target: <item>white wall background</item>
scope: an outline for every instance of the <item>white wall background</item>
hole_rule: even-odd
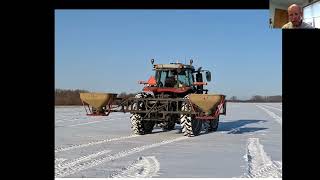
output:
[[[309,6],[304,7],[303,12],[304,23],[305,22],[310,23],[312,25],[317,28],[320,28],[320,1],[314,3]]]

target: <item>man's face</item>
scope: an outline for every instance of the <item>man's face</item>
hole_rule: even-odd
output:
[[[302,14],[302,13],[299,7],[295,6],[292,6],[294,7],[290,7],[288,10],[289,20],[294,26],[299,26],[301,22]]]

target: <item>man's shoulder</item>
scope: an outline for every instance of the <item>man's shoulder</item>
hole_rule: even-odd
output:
[[[303,22],[302,21],[300,28],[313,29],[315,28],[311,25],[307,23]]]
[[[303,22],[302,22],[300,26],[296,27],[293,27],[293,24],[290,22],[289,22],[282,26],[282,29],[313,29],[315,28],[311,25],[307,23]]]
[[[293,23],[289,22],[287,23],[281,27],[283,28],[281,29],[291,29],[292,28],[292,24]]]

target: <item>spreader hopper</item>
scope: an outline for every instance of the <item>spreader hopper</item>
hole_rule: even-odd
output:
[[[190,98],[191,103],[195,104],[197,106],[207,115],[211,114],[217,107],[222,101],[223,100],[225,99],[225,95],[217,94],[190,94],[189,98]]]
[[[80,99],[84,102],[88,104],[96,109],[100,109],[105,106],[111,101],[112,101],[116,98],[117,94],[109,93],[80,93]]]

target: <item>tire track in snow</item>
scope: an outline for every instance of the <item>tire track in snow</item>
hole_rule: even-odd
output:
[[[68,159],[62,158],[55,158],[55,164],[59,164],[67,160]]]
[[[121,171],[119,171],[113,174],[111,174],[110,178],[150,178],[154,176],[158,176],[158,172],[160,169],[160,164],[156,158],[154,157],[156,156],[149,156],[145,157],[140,157],[130,165],[128,167]]]
[[[252,174],[248,174],[248,175],[244,177],[249,178],[282,178],[282,163],[279,161],[272,161],[272,164],[270,165],[268,165],[262,168],[258,171]]]
[[[72,120],[60,120],[54,121],[57,123],[70,122],[82,120],[86,120],[83,118],[76,118]],[[130,117],[125,115],[127,114],[118,114],[120,115],[107,116],[109,120],[110,119],[111,119],[115,117],[120,117],[121,116],[126,117]],[[92,119],[90,117],[86,117],[86,119],[89,118],[87,119]]]
[[[240,132],[241,127],[237,127],[239,128],[233,128],[229,131],[225,133],[229,134],[235,134],[239,132]]]
[[[281,125],[282,125],[282,118],[278,116],[274,113],[265,108],[261,106],[256,104],[256,106],[263,110],[272,117]]]
[[[120,118],[108,119],[104,120],[100,120],[94,121],[83,123],[70,125],[60,126],[54,126],[57,127],[73,127],[83,125],[96,123],[108,121],[114,121],[112,120],[122,119],[126,117],[122,117]]]
[[[111,121],[119,119],[123,119],[123,117],[121,118],[109,119],[103,120],[93,121],[85,123],[76,124],[72,125],[64,126],[62,127],[73,127],[83,125],[91,124],[101,122],[107,121]]]
[[[111,152],[111,150],[105,150],[103,151],[102,151],[95,153],[79,157],[79,158],[72,160],[68,162],[64,161],[60,163],[56,163],[55,166],[55,170],[58,171],[56,170],[60,171],[65,168],[70,167],[76,164],[84,161],[89,160],[107,153]]]
[[[131,136],[126,136],[120,137],[109,139],[102,140],[89,142],[89,143],[82,144],[69,146],[70,147],[63,147],[57,148],[55,149],[55,153],[59,152],[66,151],[78,148],[81,148],[94,145],[110,142],[115,141],[126,139],[132,138],[140,136],[141,135],[129,135]]]
[[[272,106],[264,105],[262,105],[262,104],[260,105],[265,107],[274,109],[278,110],[282,112],[282,109],[277,108]]]
[[[64,177],[78,172],[98,165],[104,163],[118,159],[124,157],[143,151],[149,149],[178,141],[188,139],[188,137],[180,137],[175,139],[165,140],[160,142],[133,148],[128,150],[125,150],[115,154],[104,157],[97,159],[91,160],[86,162],[80,163],[74,165],[63,169],[59,171],[59,170],[55,172],[55,177]]]
[[[248,139],[247,150],[248,171],[248,174],[244,177],[255,178],[281,178],[282,176],[282,163],[278,161],[271,161],[271,158],[267,155],[259,141],[259,138],[250,138]]]

